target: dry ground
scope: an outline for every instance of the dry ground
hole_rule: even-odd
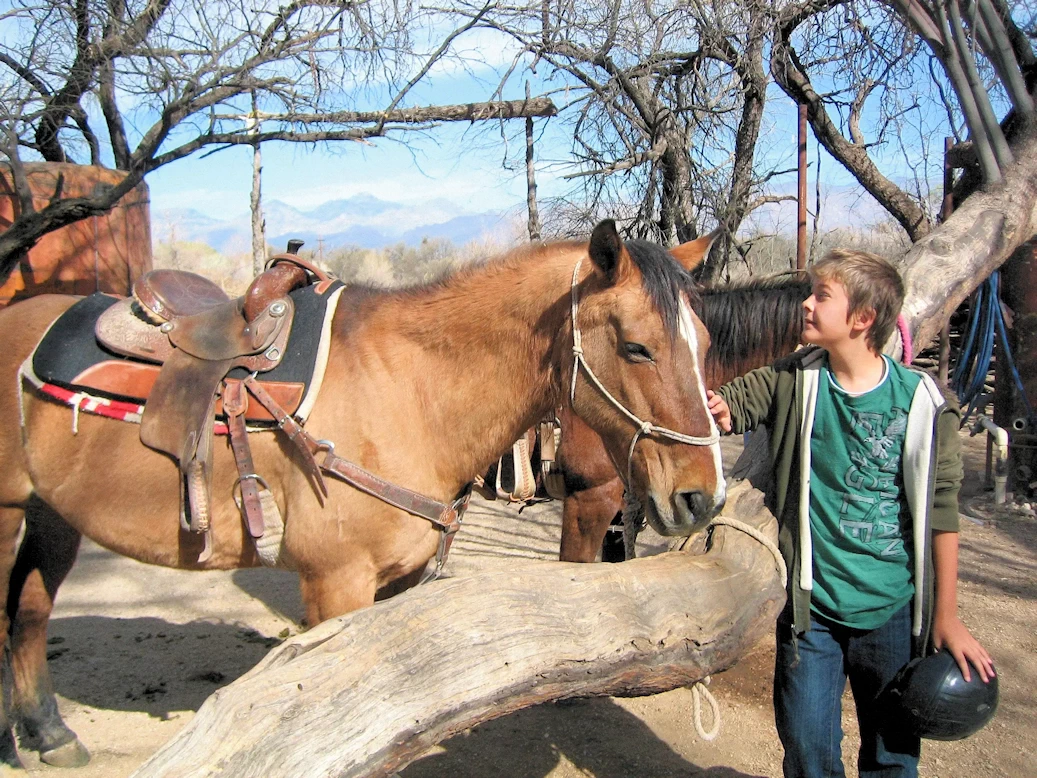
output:
[[[91,765],[71,772],[49,768],[24,755],[30,775],[81,778],[119,778],[127,775],[185,725],[207,696],[244,673],[283,637],[298,630],[301,609],[294,576],[277,571],[253,570],[230,573],[186,573],[153,568],[120,558],[85,541],[80,560],[61,592],[50,630],[50,662],[62,712],[93,754]],[[722,730],[715,742],[701,742],[691,724],[691,693],[687,688],[639,699],[599,699],[527,709],[445,742],[401,773],[404,778],[577,778],[779,776],[781,755],[769,702],[773,647],[767,639],[732,669],[714,678],[711,687],[722,707]],[[959,743],[927,743],[923,750],[922,775],[948,777],[1037,776],[1037,521],[1031,511],[988,511],[982,497],[972,507],[985,521],[962,520],[960,597],[963,619],[993,654],[1001,674],[1001,706],[995,721],[975,737]],[[478,501],[469,514],[448,566],[451,575],[477,575],[480,568],[503,565],[516,558],[552,559],[557,553],[559,505],[549,503],[519,513],[510,506]],[[979,439],[966,439],[967,496],[975,495],[982,487],[983,447]],[[846,752],[851,765],[855,748],[853,716],[845,716]],[[733,457],[737,446],[730,442],[724,458]],[[463,673],[463,650],[454,659]]]

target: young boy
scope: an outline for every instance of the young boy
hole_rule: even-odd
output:
[[[767,502],[779,521],[779,546],[789,568],[788,602],[778,621],[774,697],[776,724],[785,752],[783,767],[785,777],[844,776],[841,755],[841,695],[849,677],[861,733],[858,767],[861,776],[916,776],[920,741],[901,732],[885,732],[874,698],[910,658],[940,647],[950,650],[967,678],[970,660],[985,682],[994,675],[992,659],[957,617],[958,495],[962,474],[958,429],[960,416],[929,376],[900,366],[881,353],[891,335],[905,295],[898,271],[884,259],[864,252],[835,250],[809,269],[813,293],[804,303],[803,342],[813,346],[730,382],[708,396],[711,411],[722,431],[742,433],[763,424],[769,428],[772,473]]]

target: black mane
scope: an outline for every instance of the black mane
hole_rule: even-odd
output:
[[[726,376],[734,377],[754,368],[767,364],[796,349],[803,326],[802,303],[810,294],[810,283],[807,274],[800,272],[781,274],[731,285],[700,287],[701,303],[695,310],[711,335],[711,346],[706,360],[713,371],[720,371]]]

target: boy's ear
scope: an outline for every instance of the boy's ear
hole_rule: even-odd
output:
[[[876,313],[874,309],[868,308],[863,308],[851,315],[851,326],[863,332],[868,330],[874,324],[876,317]]]

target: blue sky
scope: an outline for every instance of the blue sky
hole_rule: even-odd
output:
[[[323,203],[365,193],[390,201],[421,206],[435,200],[446,200],[471,213],[525,206],[526,193],[525,169],[509,170],[502,166],[506,146],[497,127],[473,128],[466,124],[441,127],[429,134],[376,139],[369,144],[337,143],[330,147],[272,142],[263,146],[263,200],[279,200],[305,212]],[[164,167],[148,176],[152,213],[173,209],[192,209],[221,220],[248,213],[252,178],[252,150],[240,146],[207,155],[199,154]],[[823,213],[825,227],[854,226],[865,229],[883,216],[879,208],[866,194],[849,192],[858,189],[845,171],[823,153],[822,172],[827,201]],[[795,121],[779,121],[769,140],[769,153],[783,157],[783,167],[794,167]],[[536,171],[540,199],[568,192],[574,184],[560,179],[569,170],[543,162]],[[795,205],[791,202],[758,214],[758,222],[765,231],[795,232]],[[547,159],[564,157],[569,147],[560,139],[547,137],[537,146]],[[521,159],[523,122],[512,122],[508,142],[511,157]],[[809,140],[809,208],[814,208],[816,142]],[[776,188],[794,195],[797,180],[793,172],[773,182]],[[537,119],[538,133],[546,120]]]
[[[512,162],[524,155],[524,121],[516,120],[506,123],[506,143],[498,123],[448,123],[421,133],[405,132],[363,143],[339,142],[327,145],[269,143],[262,146],[264,199],[276,199],[303,210],[321,203],[365,193],[390,201],[419,204],[434,199],[446,199],[471,212],[506,208],[526,202],[525,171],[502,168],[506,147]],[[252,177],[252,150],[241,146],[207,155],[202,153],[161,168],[147,177],[153,209],[192,208],[229,213],[248,211]],[[429,105],[486,101],[515,54],[514,44],[489,30],[474,30],[455,40],[454,51],[469,58],[465,65],[451,58],[441,59],[408,96],[405,105]],[[544,197],[561,191],[554,173],[542,164],[537,171],[538,190]],[[555,135],[559,120],[536,119],[535,132]],[[522,99],[522,80],[512,80],[501,99]],[[361,88],[369,101],[385,86],[368,82]],[[429,30],[429,48],[439,45]],[[376,110],[383,104],[365,106]]]
[[[505,139],[498,124],[448,123],[427,132],[399,134],[365,143],[339,142],[329,145],[269,143],[263,145],[263,198],[267,201],[276,199],[304,211],[323,203],[364,193],[395,202],[420,205],[444,198],[470,213],[524,206],[526,195],[524,156],[524,121],[507,122]],[[153,211],[190,208],[220,219],[248,213],[252,178],[252,149],[236,147],[212,153],[204,151],[161,168],[147,177]],[[561,179],[576,168],[556,162],[569,158],[569,140],[561,118],[535,120],[538,196],[542,199],[570,192],[576,184]],[[795,170],[796,110],[787,97],[772,86],[764,135],[757,154],[778,169]],[[854,222],[854,208],[871,223],[876,219],[873,207],[844,197],[825,214],[828,228]],[[841,190],[857,188],[849,174],[822,150],[821,174],[826,187]],[[794,203],[782,205],[779,220],[764,219],[765,229],[794,230]],[[817,142],[808,138],[810,208],[814,207]],[[796,188],[794,171],[771,181],[773,189],[794,195]],[[445,101],[467,98],[454,92]],[[503,164],[506,152],[513,169],[506,169]]]
[[[303,210],[327,201],[346,198],[359,193],[367,193],[389,201],[419,203],[443,197],[470,211],[504,208],[525,202],[525,172],[502,169],[504,146],[495,130],[464,127],[437,128],[433,134],[401,136],[400,140],[381,138],[366,144],[341,142],[329,147],[270,142],[262,147],[264,199],[276,199]],[[168,165],[147,176],[153,209],[190,208],[227,214],[248,210],[252,178],[252,150],[240,146],[206,156],[201,154]],[[538,189],[545,195],[558,188],[557,178],[547,170],[538,170]],[[513,129],[522,130],[519,121]]]

